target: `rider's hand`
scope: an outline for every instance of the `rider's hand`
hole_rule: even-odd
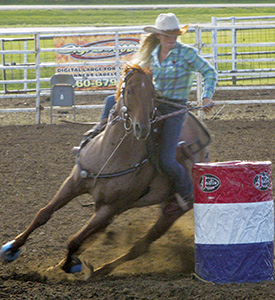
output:
[[[214,104],[214,103],[210,98],[206,97],[202,99],[202,104],[204,108],[204,111],[207,112],[208,112],[213,108]],[[206,106],[208,107],[205,107]]]

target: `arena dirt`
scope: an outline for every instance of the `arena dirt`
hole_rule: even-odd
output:
[[[83,273],[77,276],[64,274],[57,268],[47,270],[56,264],[65,256],[67,239],[81,228],[91,216],[94,207],[82,207],[82,204],[89,204],[91,199],[87,195],[76,199],[55,214],[48,223],[34,232],[22,250],[20,258],[15,262],[5,265],[0,263],[0,299],[123,299],[142,300],[169,299],[249,299],[275,299],[275,282],[264,282],[253,284],[234,284],[217,285],[197,280],[194,274],[194,234],[193,211],[180,218],[167,233],[152,245],[149,252],[141,257],[118,268],[111,275],[86,282]],[[1,185],[0,204],[0,245],[10,241],[28,225],[37,211],[51,199],[74,165],[74,157],[70,151],[72,147],[79,144],[82,134],[91,126],[63,123],[59,120],[68,119],[64,112],[55,116],[54,125],[47,124],[50,112],[43,112],[42,123],[39,127],[35,125],[33,113],[24,114],[22,119],[20,114],[1,115],[0,181]],[[273,162],[272,170],[275,174],[275,149],[274,145],[275,131],[275,105],[267,104],[218,106],[204,120],[213,135],[213,141],[210,148],[212,161],[247,160],[269,160]],[[84,245],[85,250],[81,257],[96,267],[117,257],[129,249],[137,239],[144,235],[158,217],[159,208],[155,207],[134,209],[116,218],[106,231]],[[262,98],[274,99],[274,92],[266,91],[267,95],[261,95],[257,90],[249,93],[225,93],[214,96],[219,100],[227,99]],[[97,121],[99,112],[77,111],[77,121]],[[48,105],[45,98],[43,105]]]

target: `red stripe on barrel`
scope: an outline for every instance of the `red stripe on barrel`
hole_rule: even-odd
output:
[[[202,163],[195,164],[193,167],[194,193],[195,203],[247,203],[269,201],[272,199],[272,188],[271,165],[271,161],[259,161],[255,162],[241,161],[230,161],[228,162]]]

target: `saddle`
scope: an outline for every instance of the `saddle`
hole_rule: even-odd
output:
[[[195,156],[196,154],[208,146],[211,142],[211,136],[208,130],[204,124],[200,121],[197,118],[192,112],[187,112],[186,119],[183,125],[180,139],[178,143],[177,151],[176,155],[176,159],[179,159],[183,157],[184,160],[188,160],[192,163],[198,162]],[[149,137],[146,144],[147,146],[148,157],[153,166],[157,168],[158,171],[160,171],[159,162],[159,158],[161,139],[161,132],[163,124],[163,121],[153,123],[150,136]]]
[[[189,112],[187,116],[187,120],[183,127],[181,137],[178,146],[179,150],[185,155],[187,160],[188,159],[194,163],[196,162],[194,156],[199,152],[206,148],[211,142],[211,136],[205,124],[198,120],[196,116],[193,113]]]

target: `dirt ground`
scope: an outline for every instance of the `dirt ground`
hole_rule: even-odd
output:
[[[30,237],[17,261],[9,264],[0,264],[0,299],[121,299],[129,300],[182,299],[248,299],[275,299],[275,283],[270,281],[251,284],[230,284],[218,285],[197,280],[194,274],[194,232],[193,211],[180,218],[167,233],[152,245],[149,252],[134,261],[124,264],[107,277],[84,281],[85,272],[75,275],[64,274],[58,269],[47,270],[58,263],[65,256],[67,239],[81,228],[93,213],[93,207],[84,207],[80,204],[89,204],[91,199],[86,195],[76,199],[55,214],[48,223],[34,232]],[[0,182],[1,186],[0,203],[0,245],[10,241],[28,225],[38,210],[49,202],[74,165],[74,157],[71,153],[71,148],[79,144],[82,135],[90,126],[59,122],[63,119],[68,119],[66,113],[57,112],[54,125],[48,125],[49,111],[44,110],[42,117],[42,124],[38,126],[34,125],[34,113],[1,115]],[[267,104],[235,105],[217,106],[204,120],[213,135],[213,141],[210,148],[212,161],[225,161],[238,160],[261,161],[269,160],[273,162],[272,171],[275,175],[275,149],[274,145],[275,131],[275,105]],[[127,251],[137,239],[144,235],[157,218],[159,213],[159,206],[147,208],[133,209],[116,218],[104,233],[99,234],[96,239],[87,243],[81,258],[89,261],[95,268]],[[231,99],[275,99],[274,91],[258,91],[227,93],[216,93],[215,100]],[[83,111],[77,111],[77,121],[97,121],[99,111]],[[48,100],[44,99],[42,105],[46,106]]]

